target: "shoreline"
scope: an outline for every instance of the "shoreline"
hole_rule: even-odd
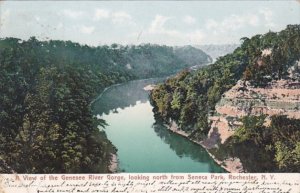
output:
[[[92,100],[91,101],[89,104],[91,106],[98,100],[102,97],[104,93],[108,91],[110,89],[114,87],[126,84],[131,82],[140,81],[145,81],[155,79],[166,79],[172,76],[173,75],[170,75],[166,77],[155,77],[143,79],[136,79],[130,80],[120,83],[113,84],[109,86],[104,88],[100,93],[99,95],[98,95]]]
[[[164,79],[161,77],[152,77],[154,78],[138,79],[132,80],[121,83],[113,84],[109,86],[104,88],[102,92],[92,100],[91,101],[89,105],[91,106],[102,97],[104,93],[115,87],[131,82],[140,81],[145,81],[155,79]],[[120,171],[119,165],[119,161],[117,156],[117,152],[113,152],[115,153],[110,153],[111,157],[110,161],[109,162],[108,169],[108,173],[119,173]]]
[[[170,124],[164,124],[168,130],[183,137],[192,142],[204,148],[209,155],[215,162],[215,163],[221,167],[226,171],[230,173],[245,173],[245,172],[242,167],[241,163],[238,158],[234,158],[228,159],[222,161],[218,159],[210,152],[209,151],[210,147],[204,144],[204,141],[193,140],[189,138],[189,134],[181,130],[180,130],[178,126],[172,123]]]
[[[242,173],[245,171],[238,169],[238,166],[240,162],[233,158],[221,161],[216,158],[213,154],[209,152],[210,147],[204,144],[204,141],[193,140],[189,138],[189,134],[179,129],[179,127],[175,124],[169,124],[171,125],[164,124],[168,130],[179,135],[196,144],[199,145],[206,150],[206,151],[216,164],[223,168],[226,171],[230,173]],[[119,167],[119,163],[116,151],[115,153],[110,153],[111,155],[111,160],[109,161],[108,170],[109,173],[117,173],[120,171]],[[139,81],[144,80],[159,79],[162,77],[156,77],[158,78],[154,78],[140,79],[132,80],[121,83],[111,85],[105,88],[95,99],[90,102],[90,106],[91,105],[102,97],[102,95],[110,89],[114,87],[122,85],[131,82]],[[146,91],[150,91],[152,90],[154,86],[153,84],[148,84],[150,85],[146,85],[143,89]]]

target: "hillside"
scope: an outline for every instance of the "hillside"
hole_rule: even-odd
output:
[[[213,64],[194,72],[183,71],[163,84],[157,86],[151,93],[152,102],[157,119],[173,126],[171,130],[182,134],[204,146],[218,159],[220,164],[227,164],[226,168],[231,171],[242,171],[257,172],[276,171],[299,172],[300,155],[299,108],[299,81],[300,39],[300,25],[289,25],[286,29],[280,32],[269,32],[263,35],[257,35],[251,38],[242,38],[243,43],[231,54],[221,57]],[[237,168],[229,168],[234,164]],[[238,168],[244,165],[244,169]],[[255,152],[259,155],[254,157]],[[250,159],[250,155],[255,158]]]
[[[214,60],[212,61],[216,61],[216,59],[222,56],[232,53],[239,45],[237,44],[223,44],[217,45],[219,44],[213,45],[215,44],[211,44],[207,45],[195,45],[194,47],[202,50],[210,56]]]
[[[195,64],[189,64],[176,56],[172,47],[146,44],[137,46],[122,46],[115,44],[108,46],[91,47],[68,41],[40,41],[33,37],[26,41],[14,38],[0,39],[0,161],[0,170],[7,171],[15,171],[19,173],[93,173],[110,172],[109,167],[116,149],[107,138],[104,132],[100,131],[96,126],[106,126],[105,120],[98,120],[92,116],[90,102],[105,88],[111,85],[135,79],[170,75],[180,69],[188,67]]]
[[[127,46],[123,49],[127,50],[123,52],[123,60],[127,61],[126,68],[131,72],[140,78],[157,77],[161,77],[176,73],[177,72],[182,69],[197,65],[201,66],[207,64],[211,62],[211,58],[205,53],[202,50],[194,48],[190,46],[186,47],[176,48],[164,46],[145,44],[137,46]]]
[[[254,87],[248,82],[240,81],[233,87],[229,91],[225,92],[222,98],[216,105],[216,109],[214,115],[208,117],[211,124],[207,139],[202,143],[206,148],[217,154],[221,154],[220,160],[225,160],[229,157],[236,157],[240,160],[239,168],[230,168],[234,170],[238,170],[256,172],[267,171],[265,172],[282,171],[296,172],[299,164],[297,149],[299,145],[298,143],[299,133],[300,115],[299,111],[300,103],[300,82],[294,80],[288,79],[286,80],[274,80],[265,87]],[[285,143],[289,149],[295,152],[283,161],[278,157],[283,153],[281,148],[286,148]],[[262,123],[254,126],[253,131],[249,124],[257,124],[255,118],[258,117]],[[232,162],[228,160],[223,165],[231,167]],[[279,126],[274,125],[274,120],[280,119]],[[253,157],[259,156],[258,161],[253,161]],[[281,129],[288,130],[284,135]],[[292,130],[286,126],[291,123]],[[278,162],[277,168],[274,161]],[[270,142],[270,138],[275,141]],[[289,165],[285,165],[288,160]],[[278,147],[279,143],[282,147]]]
[[[190,46],[184,46],[182,47],[178,47],[174,49],[174,51],[175,55],[183,61],[184,61],[192,66],[196,67],[200,67],[210,63],[212,62],[212,58],[200,49]]]

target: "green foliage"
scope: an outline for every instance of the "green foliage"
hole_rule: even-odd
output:
[[[209,129],[209,124],[207,119],[209,114],[214,111],[216,103],[220,100],[224,92],[230,89],[238,80],[243,79],[251,81],[253,85],[262,86],[272,79],[284,77],[288,68],[300,59],[300,25],[289,25],[286,29],[278,33],[270,32],[264,35],[257,35],[250,38],[241,38],[242,42],[241,46],[235,49],[233,53],[219,58],[215,63],[200,69],[195,72],[183,72],[184,76],[180,73],[176,76],[169,79],[164,84],[157,87],[151,92],[151,102],[154,107],[154,111],[161,116],[163,120],[167,122],[171,119],[177,122],[181,129],[202,136],[207,134]],[[262,56],[263,49],[271,49],[271,55],[266,56]],[[180,96],[180,102],[178,97]]]
[[[288,25],[286,29],[278,33],[269,32],[264,35],[259,35],[255,36],[250,40],[245,38],[243,46],[247,51],[249,53],[257,53],[253,57],[252,62],[248,65],[247,69],[244,73],[243,79],[249,80],[255,85],[260,86],[264,85],[268,82],[273,79],[279,79],[287,77],[287,69],[296,61],[300,59],[300,25]],[[268,49],[271,53],[267,55],[263,55],[261,51]]]
[[[290,119],[285,116],[275,116],[271,117],[271,125],[268,127],[263,125],[265,116],[248,116],[243,118],[243,126],[235,131],[234,136],[228,139],[223,148],[232,157],[239,157],[244,166],[247,171],[252,172],[299,172],[300,160],[299,148],[300,134],[300,120],[294,119]]]
[[[262,140],[261,138],[262,134],[266,129],[264,125],[263,125],[266,116],[261,115],[263,116],[250,116],[243,117],[242,121],[244,125],[235,131],[235,135],[239,141],[236,142],[241,143],[249,139],[254,139],[254,143],[256,144],[260,144]]]
[[[173,74],[184,68],[196,65],[202,65],[206,64],[210,62],[210,57],[202,51],[198,49],[194,48],[187,49],[181,48],[173,49],[175,48],[165,46],[146,44],[135,46],[127,46],[123,48],[121,47],[124,51],[122,54],[126,63],[126,67],[132,72],[140,78],[155,77],[162,77],[168,75]],[[188,58],[192,58],[195,60],[186,60],[187,56]]]
[[[0,157],[16,171],[20,173],[79,173],[108,172],[108,167],[111,156],[116,150],[104,134],[97,129],[98,124],[104,127],[107,123],[103,120],[95,120],[92,115],[90,107],[91,100],[106,87],[115,84],[138,78],[144,78],[168,75],[175,72],[179,69],[193,65],[186,62],[176,56],[172,47],[153,45],[148,44],[136,46],[123,46],[115,44],[108,46],[91,47],[68,41],[39,41],[33,37],[26,41],[13,38],[0,39]],[[203,52],[203,58],[209,58]]]
[[[212,62],[212,58],[206,54],[206,53],[201,50],[198,49],[191,46],[185,46],[183,47],[175,48],[174,51],[176,56],[186,63],[187,63],[193,66],[201,66],[205,64],[210,63]]]

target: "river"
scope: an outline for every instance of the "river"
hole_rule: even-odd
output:
[[[208,154],[205,149],[181,136],[171,132],[161,124],[155,121],[151,106],[149,101],[148,92],[143,89],[146,85],[155,84],[163,79],[149,79],[143,80],[132,81],[124,84],[113,86],[106,90],[93,104],[93,114],[100,118],[104,119],[109,125],[105,129],[108,139],[115,145],[118,150],[119,168],[121,172],[146,172],[150,173],[157,172],[225,172],[222,168],[216,164]]]

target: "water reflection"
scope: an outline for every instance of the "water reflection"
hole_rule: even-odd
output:
[[[170,131],[164,126],[161,123],[157,122],[153,125],[154,130],[159,137],[164,141],[164,143],[168,144],[171,149],[180,157],[189,157],[193,160],[199,162],[205,163],[209,163],[209,172],[225,172],[224,169],[220,168],[212,159],[208,154],[205,149],[181,136]]]
[[[145,86],[163,81],[163,79],[152,79],[148,80],[133,81],[125,84],[112,87],[102,94],[100,98],[93,103],[93,113],[106,120],[109,125],[106,129],[107,136],[118,149],[118,155],[120,162],[120,169],[126,172],[224,172],[224,170],[214,162],[203,148],[181,136],[171,132],[159,122],[154,117],[151,106],[149,102],[149,93],[143,89]]]
[[[159,79],[153,79],[143,80],[133,81],[120,85],[113,86],[103,93],[100,100],[95,101],[93,105],[93,110],[94,114],[98,114],[102,115],[103,113],[108,114],[111,112],[116,113],[118,113],[118,108],[124,109],[125,108],[130,106],[134,106],[137,102],[138,101],[144,103],[148,101],[148,92],[143,89],[146,86],[150,84],[156,84],[159,82],[163,81],[163,78]]]

